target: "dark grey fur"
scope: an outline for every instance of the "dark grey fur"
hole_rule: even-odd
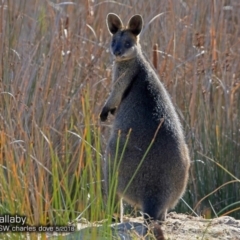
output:
[[[111,51],[115,59],[113,69],[113,85],[111,93],[104,106],[100,115],[102,121],[106,120],[109,112],[115,115],[110,138],[107,146],[105,164],[105,181],[108,189],[109,168],[111,172],[113,164],[115,159],[119,160],[125,144],[127,135],[131,129],[129,140],[118,170],[118,181],[117,192],[118,196],[141,209],[145,214],[145,219],[149,218],[164,221],[167,210],[173,208],[184,193],[188,178],[188,172],[190,163],[188,149],[184,139],[182,127],[170,98],[166,90],[153,69],[143,56],[138,40],[138,36],[141,31],[143,22],[141,15],[136,15],[131,18],[126,29],[118,16],[114,14],[108,14],[107,19],[107,24],[112,37]],[[124,191],[153,139],[155,139],[139,170],[126,191]],[[118,156],[115,158],[118,135],[119,129],[121,133],[119,143]]]

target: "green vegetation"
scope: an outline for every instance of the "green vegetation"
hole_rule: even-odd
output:
[[[136,13],[142,13],[145,25],[141,38],[142,48],[148,58],[152,60],[156,69],[175,103],[184,128],[191,155],[192,164],[188,189],[183,198],[197,213],[210,217],[217,215],[230,215],[240,219],[240,55],[239,43],[240,27],[240,16],[237,0],[214,1],[200,0],[170,1],[166,0],[138,1],[122,0],[120,4],[113,1],[75,1],[62,4],[58,1],[26,0],[21,1],[5,0],[0,5],[0,214],[18,214],[27,216],[29,225],[65,224],[82,217],[92,222],[110,218],[113,213],[112,201],[108,199],[108,212],[105,207],[102,192],[102,159],[111,124],[101,124],[98,115],[111,87],[111,60],[109,50],[110,37],[104,20],[108,12],[115,12],[125,20]],[[180,202],[176,208],[177,212],[192,212],[184,203]]]

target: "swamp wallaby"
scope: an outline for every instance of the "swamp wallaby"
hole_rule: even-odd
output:
[[[145,220],[157,220],[164,221],[167,210],[173,208],[184,193],[188,178],[188,172],[190,163],[188,149],[185,142],[182,127],[173,105],[166,90],[153,69],[143,56],[139,42],[139,35],[142,29],[143,21],[140,15],[133,16],[129,21],[127,27],[124,27],[122,21],[117,15],[110,13],[107,17],[107,24],[109,31],[112,36],[111,51],[115,59],[113,69],[113,84],[111,93],[104,106],[100,115],[101,121],[106,121],[109,112],[115,115],[109,141],[107,146],[104,171],[106,186],[107,190],[109,186],[109,173],[111,176],[115,160],[119,165],[118,172],[117,195],[143,211]]]

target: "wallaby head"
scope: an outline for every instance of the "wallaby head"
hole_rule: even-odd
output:
[[[107,23],[108,29],[111,35],[112,35],[111,50],[112,55],[116,58],[117,61],[123,61],[131,59],[135,57],[136,56],[137,48],[139,48],[138,41],[138,36],[142,30],[143,22],[141,15],[134,15],[129,21],[126,28],[124,26],[120,18],[116,14],[110,13],[107,16]]]

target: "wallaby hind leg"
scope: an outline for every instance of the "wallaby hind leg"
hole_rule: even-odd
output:
[[[153,198],[149,198],[144,200],[143,206],[144,220],[148,223],[152,221],[150,220],[155,220],[164,221],[166,217],[167,208],[166,208],[165,204],[158,203],[160,202]]]
[[[165,221],[167,213],[167,209],[162,210],[164,211],[160,211],[160,213],[158,215],[157,220],[160,221],[160,225],[163,221]]]

